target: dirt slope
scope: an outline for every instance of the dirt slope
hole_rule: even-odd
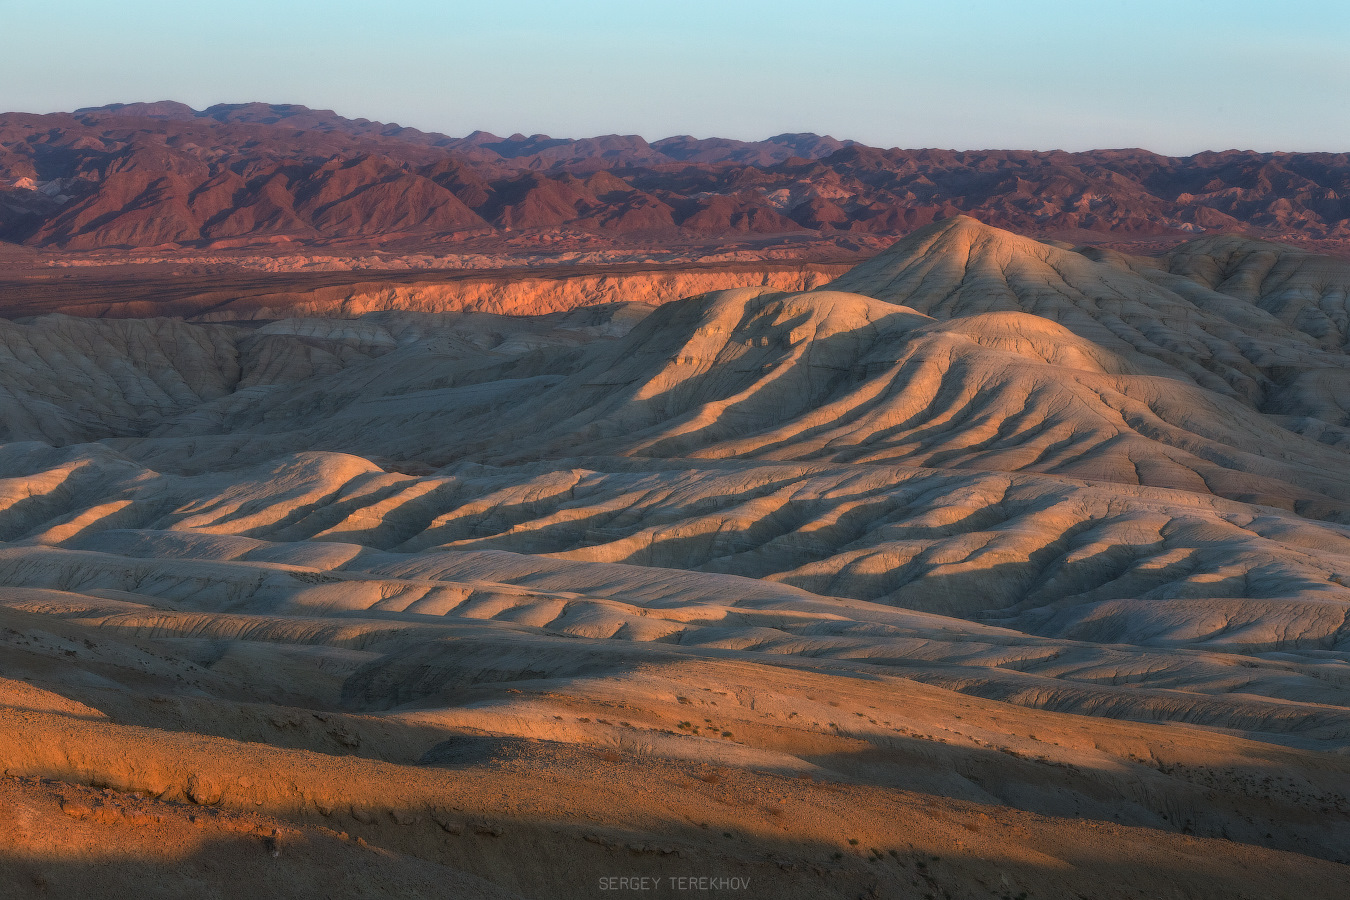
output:
[[[687,896],[671,877],[746,879],[751,897],[1338,897],[1350,871],[1350,681],[1350,453],[1338,380],[1346,370],[1344,266],[1291,248],[1234,239],[1196,241],[1159,260],[1060,248],[958,218],[922,230],[823,287],[748,285],[652,304],[631,300],[529,316],[399,309],[228,323],[42,316],[0,323],[0,799],[0,869],[18,897],[92,889],[97,897],[201,889],[223,896],[255,895],[263,872],[297,896],[596,897],[606,876],[661,877],[651,896]]]

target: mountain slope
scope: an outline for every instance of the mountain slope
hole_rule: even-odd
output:
[[[1334,261],[1251,241],[1197,241],[1160,260],[1063,249],[958,218],[928,227],[817,291],[744,286],[651,305],[614,304],[531,317],[403,311],[232,324],[37,316],[0,327],[6,435],[0,449],[0,756],[6,801],[64,841],[127,832],[117,851],[138,865],[183,847],[175,873],[248,849],[204,843],[210,828],[235,829],[270,866],[363,857],[362,841],[408,877],[484,878],[521,896],[587,897],[616,865],[663,879],[700,865],[750,878],[786,898],[1054,892],[1129,897],[1333,895],[1345,877],[1350,836],[1350,460],[1332,396],[1347,359],[1336,327],[1343,269]],[[0,827],[0,871],[64,886],[97,870],[33,854],[30,831]],[[594,195],[615,186],[576,177]]]

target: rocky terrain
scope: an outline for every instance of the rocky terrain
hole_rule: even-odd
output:
[[[879,149],[811,134],[786,134],[755,142],[677,136],[649,142],[640,137],[612,135],[578,140],[476,132],[461,139],[289,105],[231,104],[201,110],[168,102],[124,104],[50,115],[0,114],[0,240],[74,252],[113,248],[378,247],[443,251],[474,239],[487,248],[556,244],[560,249],[689,246],[706,256],[709,243],[770,242],[788,235],[796,255],[815,258],[871,250],[870,237],[897,237],[935,221],[962,213],[1021,233],[1083,241],[1167,246],[1201,233],[1238,231],[1343,254],[1350,245],[1350,158],[1344,153],[1259,153],[1231,150],[1173,159],[1138,149],[1062,152]]]
[[[742,285],[676,282],[667,295],[565,292],[546,315],[441,299],[272,304],[260,294],[156,317],[153,297],[104,319],[69,297],[0,322],[0,867],[9,895],[238,896],[283,889],[296,896],[594,897],[607,877],[660,877],[648,896],[686,896],[670,878],[744,879],[744,897],[1335,897],[1350,879],[1350,384],[1350,263],[1292,247],[1231,236],[1198,238],[1156,258],[1033,240],[961,216],[927,226],[864,263],[777,284],[742,270]]]
[[[505,315],[538,315],[612,303],[633,302],[655,305],[718,289],[752,285],[796,292],[820,286],[851,268],[847,263],[753,262],[528,265],[494,269],[433,270],[318,270],[242,272],[233,266],[205,265],[197,269],[148,265],[73,267],[54,278],[52,270],[12,270],[0,274],[0,315],[14,317],[53,313],[85,317],[125,318],[174,316],[194,321],[261,321],[300,316],[355,316],[376,311],[453,312],[487,312]]]

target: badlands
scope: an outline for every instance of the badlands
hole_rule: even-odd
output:
[[[1232,235],[1199,238],[1152,258],[1019,236],[961,216],[932,223],[857,266],[777,273],[719,270],[723,281],[556,289],[534,316],[497,294],[368,292],[356,303],[313,285],[283,293],[183,291],[165,311],[72,290],[0,322],[0,884],[6,897],[343,897],[1208,898],[1350,898],[1350,262]]]

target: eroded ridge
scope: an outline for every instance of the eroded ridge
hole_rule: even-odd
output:
[[[6,825],[3,861],[26,893],[73,884],[110,860],[126,871],[203,873],[214,859],[276,859],[297,880],[346,862],[349,892],[391,877],[416,897],[451,879],[465,896],[593,896],[600,877],[742,877],[782,897],[1096,893],[1106,872],[1116,896],[1288,896],[1290,886],[1335,895],[1350,864],[1350,656],[1350,469],[1343,409],[1345,272],[1334,261],[1260,244],[1202,240],[1159,261],[1061,249],[959,219],[929,227],[821,290],[739,287],[656,305],[624,302],[533,317],[398,311],[242,325],[41,316],[0,327],[6,442],[0,446],[0,741],[6,802],[32,820],[56,822],[45,845]],[[43,854],[130,834],[91,863]],[[549,865],[514,865],[527,850]]]

